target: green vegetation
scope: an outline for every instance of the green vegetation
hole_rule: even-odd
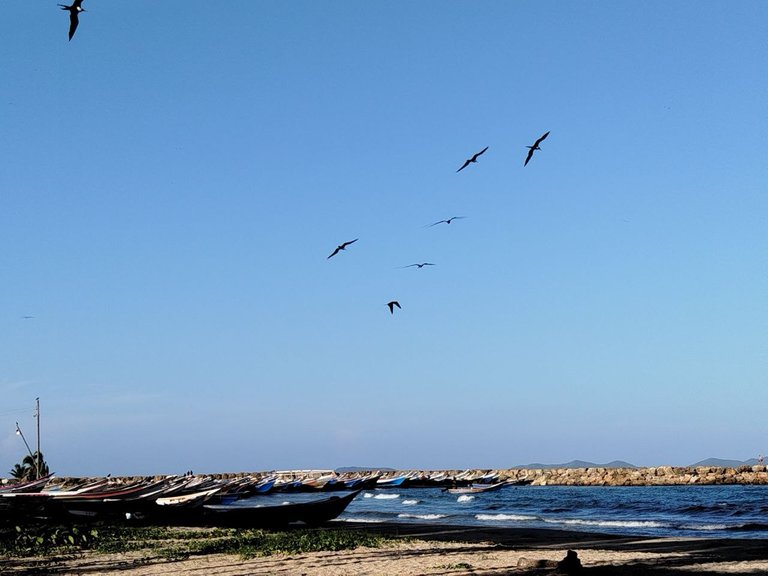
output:
[[[11,530],[0,530],[0,555],[31,556],[47,555],[52,551],[58,551],[64,553],[88,548],[96,541],[99,535],[98,530],[74,526],[58,526],[54,527],[44,526],[22,527],[16,526]]]
[[[147,556],[169,560],[185,559],[191,556],[218,553],[237,554],[244,558],[277,554],[290,554],[321,551],[334,551],[352,549],[363,546],[378,547],[384,544],[386,538],[358,531],[338,529],[302,529],[274,532],[257,529],[189,529],[156,527],[136,528],[104,526],[98,528],[73,526],[65,527],[52,527],[38,526],[0,530],[0,557],[22,557],[64,555],[90,550],[100,553],[141,552]]]

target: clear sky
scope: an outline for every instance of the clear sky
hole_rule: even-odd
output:
[[[0,44],[0,475],[26,454],[13,424],[17,419],[34,448],[34,398],[41,397],[42,451],[60,475],[246,471],[355,465],[427,468],[507,467],[532,462],[627,460],[637,465],[688,464],[710,456],[746,459],[768,451],[768,41],[768,3],[757,1],[391,1],[86,1],[74,39],[67,41],[68,15],[51,2],[2,3],[8,24]],[[526,147],[546,131],[552,132],[525,168]],[[466,158],[488,146],[476,164],[456,173]],[[328,260],[337,244],[357,238],[357,242]],[[391,315],[385,303],[395,298],[403,308]],[[465,216],[449,224],[427,225],[452,216]],[[401,268],[425,260],[436,266]]]

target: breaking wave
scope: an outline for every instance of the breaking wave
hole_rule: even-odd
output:
[[[381,519],[366,518],[352,517],[345,517],[341,518],[338,518],[332,521],[344,522],[367,523],[383,523],[387,520]]]
[[[475,515],[475,519],[483,521],[525,521],[538,520],[538,518],[534,516],[523,515],[505,514],[479,514]]]
[[[594,520],[572,519],[565,519],[561,520],[545,520],[545,522],[552,523],[570,525],[607,527],[620,528],[666,528],[671,526],[666,523],[655,521],[645,521],[633,520],[629,521],[617,520]]]

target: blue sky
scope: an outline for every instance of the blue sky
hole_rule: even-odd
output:
[[[766,451],[768,388],[768,210],[766,153],[768,128],[768,6],[760,2],[250,2],[106,2],[86,0],[76,36],[67,42],[68,16],[51,1],[12,5],[13,24],[0,39],[0,246],[0,470],[7,470],[24,455],[14,422],[34,441],[33,399],[42,398],[43,450],[56,473],[68,475],[238,471],[359,465],[426,468],[506,467],[531,462],[625,459],[638,465],[687,464],[711,456],[746,459]],[[525,148],[547,130],[552,132],[524,169]],[[477,163],[456,174],[465,159],[487,146]],[[360,240],[329,260],[335,245],[356,238]],[[426,225],[457,214],[467,218],[432,227]],[[394,298],[403,306],[391,316],[385,304]],[[435,267],[400,268],[424,260]]]

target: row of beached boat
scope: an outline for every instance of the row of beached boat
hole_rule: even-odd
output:
[[[22,524],[41,521],[54,523],[99,522],[160,525],[259,527],[277,527],[299,522],[309,525],[319,525],[338,516],[361,490],[355,490],[342,495],[334,495],[291,503],[239,505],[234,503],[257,493],[275,480],[266,478],[258,481],[247,478],[226,481],[205,477],[183,476],[141,480],[130,482],[107,478],[68,484],[55,484],[51,478],[0,488],[0,524]]]
[[[263,475],[245,475],[232,478],[187,475],[129,479],[98,478],[77,480],[49,477],[24,483],[0,485],[0,523],[51,520],[55,521],[98,520],[138,523],[231,526],[278,526],[298,522],[313,525],[325,522],[339,515],[361,490],[409,486],[440,487],[452,493],[472,493],[494,490],[507,486],[528,483],[523,480],[504,480],[491,473],[430,474],[419,472],[386,475],[378,472],[341,475],[330,473],[275,473]],[[329,491],[343,491],[347,494],[271,505],[254,497],[274,492]]]

